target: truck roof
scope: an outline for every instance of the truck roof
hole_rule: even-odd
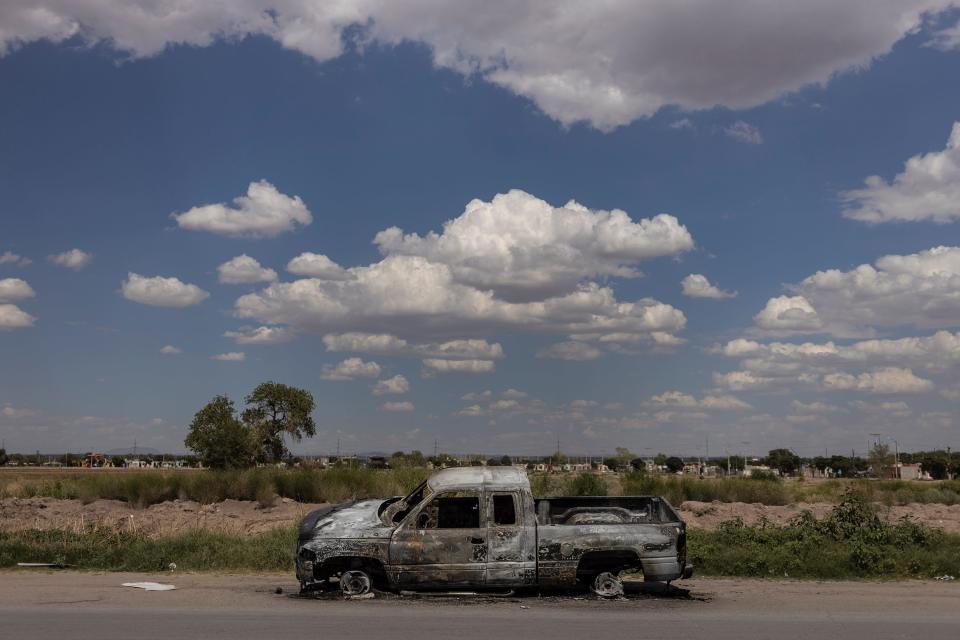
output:
[[[438,471],[429,478],[428,485],[434,491],[465,488],[508,489],[530,489],[529,481],[525,469],[511,466],[493,467],[476,466],[470,467],[449,468]]]

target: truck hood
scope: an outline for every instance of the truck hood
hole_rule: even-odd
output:
[[[384,499],[347,502],[318,509],[309,513],[300,524],[299,541],[301,545],[307,541],[325,539],[368,538],[389,538],[394,528],[383,523],[379,516],[379,509]]]

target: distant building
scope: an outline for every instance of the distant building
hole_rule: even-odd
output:
[[[929,473],[922,470],[922,463],[899,463],[899,473],[894,476],[904,480],[928,480],[932,479]]]
[[[775,475],[779,475],[779,471],[766,465],[756,465],[746,464],[742,474],[745,477],[751,477],[756,472],[761,472],[765,474],[771,473]]]

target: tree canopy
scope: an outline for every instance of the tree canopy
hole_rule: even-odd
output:
[[[284,435],[290,436],[292,440],[299,441],[305,436],[314,436],[316,432],[315,424],[311,416],[314,406],[312,394],[305,390],[270,381],[260,384],[245,400],[248,406],[242,414],[243,422],[253,428],[261,444],[258,459],[263,462],[280,462],[288,453],[283,439]]]
[[[185,441],[186,446],[199,455],[204,465],[215,468],[237,468],[249,466],[257,462],[279,462],[289,455],[284,440],[285,435],[296,441],[316,433],[315,424],[311,416],[314,406],[313,396],[307,391],[270,381],[260,385],[245,399],[247,406],[238,417],[232,400],[224,395],[217,396],[194,416]]]
[[[233,402],[226,396],[220,394],[195,414],[184,444],[199,455],[203,464],[208,467],[220,469],[242,468],[252,465],[257,453],[257,439],[252,429],[237,418]]]
[[[772,468],[779,470],[781,474],[789,475],[794,473],[799,469],[801,461],[799,456],[788,449],[782,448],[769,451],[767,459],[767,464]]]
[[[672,473],[676,473],[682,471],[684,466],[683,460],[678,457],[672,456],[667,458],[664,463],[668,471]]]

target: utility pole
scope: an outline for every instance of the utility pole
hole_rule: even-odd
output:
[[[896,479],[902,479],[900,468],[899,457],[899,451],[898,440],[891,438],[893,440],[895,447],[895,463]]]
[[[434,448],[434,452],[433,456],[435,460],[436,459],[438,455],[438,441],[435,437]]]

